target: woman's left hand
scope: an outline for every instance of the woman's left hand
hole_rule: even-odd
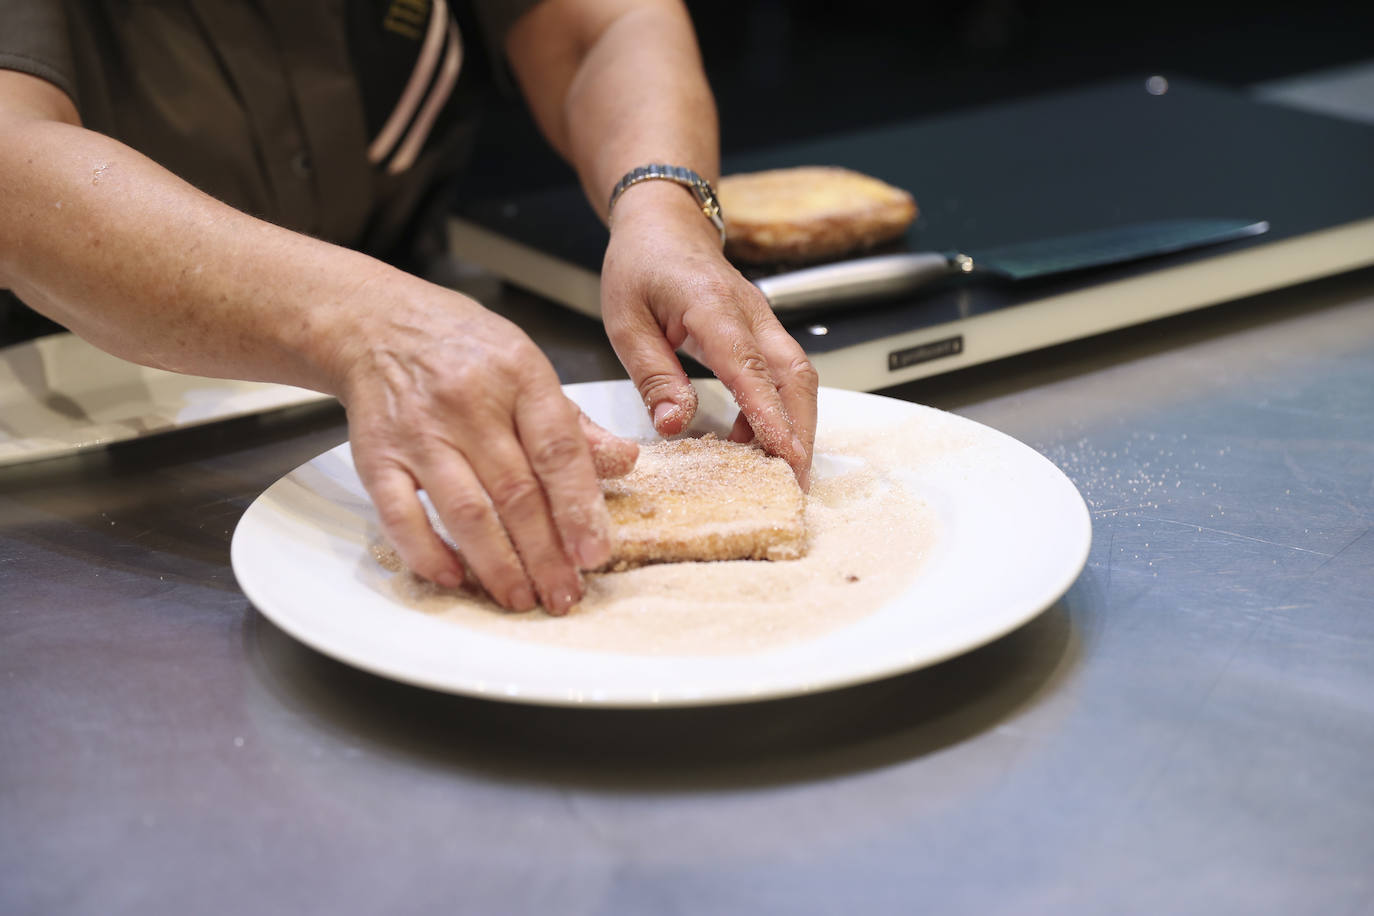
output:
[[[696,395],[675,353],[679,348],[711,370],[730,391],[741,410],[729,438],[736,441],[757,440],[767,452],[787,460],[804,489],[808,486],[816,424],[818,376],[800,346],[781,326],[762,293],[724,258],[717,229],[704,218],[690,193],[667,181],[648,181],[629,189],[616,204],[602,275],[602,312],[609,339],[640,393],[657,431],[664,436],[679,432],[689,424],[696,410]]]

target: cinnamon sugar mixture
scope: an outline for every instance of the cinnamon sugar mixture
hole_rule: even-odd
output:
[[[915,423],[879,434],[833,436],[818,441],[812,487],[805,508],[807,551],[802,559],[664,563],[624,571],[587,574],[584,599],[565,617],[551,617],[540,611],[510,614],[482,596],[463,590],[444,589],[404,572],[395,572],[389,583],[395,597],[410,608],[491,634],[572,648],[638,654],[728,654],[753,652],[813,637],[855,621],[875,611],[913,579],[938,536],[936,515],[902,482],[900,468],[911,464],[914,452],[943,449],[925,438]],[[394,552],[378,546],[373,554],[388,571],[399,568]]]

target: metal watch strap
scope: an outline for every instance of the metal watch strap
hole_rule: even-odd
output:
[[[650,164],[633,169],[624,175],[613,189],[608,207],[608,217],[620,196],[631,186],[645,180],[666,180],[682,185],[693,193],[703,213],[719,231],[723,246],[726,239],[726,231],[721,208],[714,189],[708,181],[692,170],[683,167],[664,164]]]

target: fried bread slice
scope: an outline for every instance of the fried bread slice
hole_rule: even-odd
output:
[[[791,468],[783,459],[769,456],[758,447],[709,437],[642,444],[635,468],[626,476],[600,482],[612,520],[612,558],[606,568],[619,570],[656,562],[732,560],[736,559],[783,560],[800,558],[805,552],[804,498]]]
[[[909,193],[870,176],[852,170],[829,166],[803,166],[724,176],[719,183],[718,196],[726,226],[726,253],[733,261],[754,263],[808,261],[832,258],[888,241],[904,233],[917,214],[916,202]]]

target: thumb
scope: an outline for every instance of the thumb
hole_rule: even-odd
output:
[[[634,442],[615,435],[594,422],[583,412],[579,411],[579,422],[590,449],[596,475],[598,479],[614,478],[626,475],[633,469],[638,457],[638,445]]]

